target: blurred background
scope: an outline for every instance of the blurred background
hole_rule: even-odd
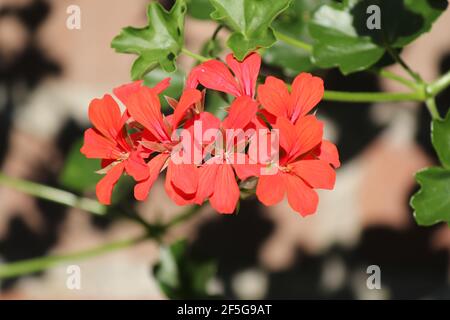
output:
[[[437,162],[428,137],[430,118],[424,106],[414,103],[376,104],[321,102],[317,115],[326,122],[326,137],[337,144],[343,165],[337,172],[337,183],[334,191],[320,191],[319,211],[312,217],[303,218],[291,210],[286,201],[269,209],[252,199],[242,202],[238,216],[220,216],[207,206],[195,218],[171,231],[165,240],[169,243],[181,238],[188,238],[189,257],[216,261],[218,273],[208,285],[211,292],[230,298],[288,298],[389,299],[450,298],[450,229],[444,224],[429,228],[417,227],[407,201],[417,189],[413,176],[417,170]],[[89,126],[87,111],[90,100],[112,90],[116,86],[129,82],[129,72],[134,56],[114,53],[109,43],[124,25],[145,26],[147,0],[0,0],[0,165],[3,173],[72,191],[93,198],[98,163],[86,162],[78,152],[83,132]],[[52,254],[73,252],[139,234],[140,227],[122,219],[95,217],[82,211],[34,198],[0,185],[0,264]],[[159,259],[159,247],[150,241],[134,247],[91,259],[65,264],[36,274],[0,281],[0,299],[116,299],[165,299],[152,275],[152,267]],[[278,46],[265,52],[264,71],[289,77],[307,69],[324,78],[326,89],[353,91],[399,91],[404,89],[368,73],[358,73],[344,78],[338,70],[317,73],[306,61],[301,51],[283,59],[282,53],[289,49]],[[429,82],[450,68],[450,9],[438,19],[430,33],[424,35],[403,51],[403,58]],[[168,200],[160,178],[146,203],[131,204],[148,220],[169,219],[184,210]],[[199,19],[199,14],[192,11],[186,22],[186,46],[198,53],[215,30],[216,23]],[[67,265],[80,265],[82,278],[82,290],[70,290],[66,288]],[[72,4],[81,8],[81,30],[66,28],[67,9]],[[381,290],[369,290],[366,284],[370,264],[381,268]],[[131,198],[132,186],[124,182],[114,198],[123,205]],[[183,80],[183,70],[188,71],[195,62],[184,56],[179,59],[180,70],[175,76],[175,85]],[[438,105],[450,106],[450,90],[438,96]],[[154,71],[151,81],[164,76],[160,71]],[[227,31],[222,29],[218,39],[226,39]],[[161,1],[169,9],[172,1]],[[403,73],[394,66],[393,71]]]

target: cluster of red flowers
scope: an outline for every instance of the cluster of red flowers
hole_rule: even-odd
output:
[[[287,195],[289,205],[303,216],[314,213],[317,209],[318,197],[314,189],[333,189],[335,181],[335,168],[340,166],[337,148],[331,143],[323,139],[323,124],[309,113],[323,97],[323,80],[304,72],[295,78],[290,91],[284,82],[274,77],[267,77],[264,84],[256,85],[262,58],[256,53],[252,53],[239,63],[231,54],[226,57],[226,64],[217,60],[210,60],[195,67],[189,75],[183,92],[179,100],[167,99],[174,112],[167,116],[162,113],[159,96],[170,85],[170,79],[166,79],[153,88],[146,87],[139,81],[116,88],[113,92],[117,100],[107,93],[102,99],[94,99],[89,106],[89,117],[94,127],[86,130],[81,152],[88,158],[97,158],[102,160],[100,173],[106,174],[96,186],[96,194],[101,203],[110,204],[113,187],[124,172],[136,180],[134,195],[137,200],[145,200],[160,173],[166,169],[165,189],[169,197],[178,205],[201,204],[208,199],[212,207],[220,213],[233,213],[240,198],[239,182],[257,178],[256,196],[264,204],[269,206],[278,203]],[[196,123],[200,123],[203,130],[213,130],[218,133],[223,133],[227,130],[276,129],[280,149],[263,157],[250,162],[248,144],[240,139],[222,140],[219,135],[197,136],[194,132]],[[235,97],[228,109],[227,116],[222,121],[203,109],[205,92],[197,89],[201,84],[205,89],[220,91]],[[201,150],[200,160],[187,151],[188,145]],[[177,161],[173,155],[185,152],[189,161]],[[192,133],[187,139],[181,139],[180,129]],[[243,156],[244,163],[233,161],[237,155]],[[261,174],[264,168],[276,169],[269,174]],[[124,106],[123,113],[118,103]]]

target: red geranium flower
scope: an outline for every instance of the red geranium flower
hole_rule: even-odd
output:
[[[259,54],[255,53],[251,53],[241,62],[234,58],[233,54],[227,55],[226,60],[228,66],[217,60],[209,60],[199,65],[192,70],[188,77],[186,85],[187,88],[197,88],[199,83],[206,88],[226,93],[236,97],[243,96],[248,96],[254,99],[255,93],[256,83],[261,64],[261,58]],[[230,68],[234,72],[231,74]]]
[[[228,116],[224,120],[218,129],[223,134],[219,137],[224,139],[220,141],[214,141],[215,148],[204,165],[200,168],[198,189],[196,196],[196,204],[202,204],[208,197],[212,207],[220,213],[229,214],[233,213],[239,200],[240,192],[238,184],[236,180],[235,172],[239,179],[244,180],[251,176],[257,175],[258,165],[250,163],[248,156],[243,148],[238,145],[247,137],[241,136],[227,136],[227,130],[245,130],[249,125],[256,114],[259,105],[253,100],[245,95],[236,99],[230,107]],[[239,157],[244,160],[243,163],[238,162]]]
[[[104,204],[110,204],[112,191],[114,186],[124,171],[138,180],[145,179],[147,174],[145,162],[137,154],[138,150],[137,139],[137,135],[129,135],[124,127],[127,119],[126,115],[122,114],[118,105],[111,95],[107,94],[101,99],[95,99],[90,103],[89,110],[89,117],[94,127],[86,130],[84,136],[84,144],[80,151],[88,158],[93,158],[102,159],[102,168],[101,173],[106,173],[105,177],[100,180],[96,187],[96,193],[100,202]],[[141,84],[133,84],[134,87]]]
[[[264,204],[268,206],[279,203],[287,194],[288,201],[291,207],[303,216],[312,214],[316,211],[318,203],[318,195],[313,189],[317,188],[324,189],[333,189],[335,181],[335,172],[329,163],[339,163],[337,152],[326,156],[327,160],[319,158],[317,150],[321,150],[323,130],[323,124],[317,120],[315,116],[311,115],[307,115],[298,119],[296,124],[291,123],[289,119],[284,117],[279,117],[276,122],[275,127],[279,132],[281,151],[279,163],[269,162],[267,166],[276,166],[278,170],[276,174],[272,175],[261,175],[257,185],[256,194],[259,200]]]
[[[194,201],[195,194],[197,190],[198,176],[196,164],[191,160],[187,163],[175,163],[171,156],[173,152],[183,152],[178,149],[184,147],[179,138],[174,132],[178,128],[180,123],[190,108],[191,108],[201,101],[202,97],[201,92],[195,89],[188,89],[183,92],[179,102],[173,101],[175,109],[173,115],[166,117],[162,114],[160,102],[158,95],[154,91],[144,90],[140,90],[134,93],[128,100],[126,107],[131,117],[144,128],[140,143],[151,157],[147,170],[148,174],[146,178],[139,180],[135,187],[134,191],[136,199],[141,200],[145,200],[153,184],[162,170],[167,167],[166,181],[165,186],[167,192],[174,202],[180,205],[191,203]]]
[[[308,73],[300,73],[295,79],[292,84],[292,89],[290,93],[285,83],[281,80],[271,76],[267,77],[265,83],[258,87],[258,99],[265,110],[275,117],[285,117],[293,123],[310,112],[319,102],[323,98],[324,90],[323,80],[319,77],[315,77]]]

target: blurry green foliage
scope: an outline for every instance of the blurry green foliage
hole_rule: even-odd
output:
[[[169,299],[198,299],[211,298],[211,295],[208,293],[207,286],[209,282],[216,273],[216,267],[214,263],[208,262],[200,262],[192,260],[188,255],[187,250],[187,242],[183,240],[176,242],[168,247],[161,247],[159,262],[154,266],[153,271],[154,276],[162,290]]]

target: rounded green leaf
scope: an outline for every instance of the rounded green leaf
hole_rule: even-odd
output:
[[[370,36],[363,36],[359,35],[353,24],[353,16],[351,11],[353,6],[342,4],[323,5],[319,8],[314,15],[309,27],[311,37],[315,40],[313,48],[313,54],[312,59],[315,64],[323,68],[339,67],[344,74],[364,70],[376,63],[383,55],[385,50],[372,42]]]
[[[298,39],[307,43],[311,42],[308,30],[308,22],[311,20],[313,12],[321,5],[329,2],[329,0],[294,0],[286,11],[280,14],[272,24],[273,29],[295,39]],[[286,73],[293,76],[303,71],[308,71],[316,67],[311,62],[310,52],[301,48],[294,47],[282,41],[277,41],[274,45],[265,51],[263,58],[268,63],[283,68]]]
[[[416,175],[416,179],[422,188],[411,198],[411,205],[415,210],[414,215],[416,220],[419,225],[427,226],[442,222],[450,223],[450,170],[436,167],[420,170]]]
[[[387,48],[401,48],[414,40],[425,32],[429,31],[433,23],[447,7],[447,0],[344,0],[344,2],[321,6],[315,13],[309,27],[310,33],[314,40],[313,53],[313,62],[322,68],[339,67],[344,74],[364,70],[375,64],[383,55]],[[373,18],[379,22],[379,28],[369,23]]]

